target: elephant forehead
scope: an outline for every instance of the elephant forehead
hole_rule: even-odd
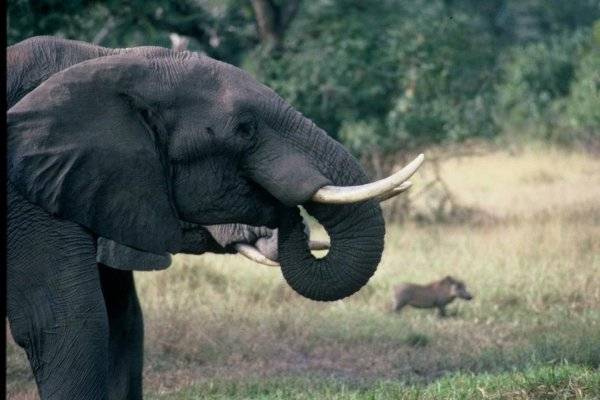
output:
[[[256,91],[244,87],[240,85],[233,85],[229,83],[223,86],[216,95],[215,99],[221,113],[229,115],[233,115],[249,111],[256,111],[256,104],[260,103],[262,95]]]
[[[258,81],[248,73],[234,66],[227,64],[222,64],[225,65],[220,75],[220,92],[222,103],[229,106],[231,111],[251,105],[255,107],[269,101],[278,100],[282,100],[272,89],[264,85]]]

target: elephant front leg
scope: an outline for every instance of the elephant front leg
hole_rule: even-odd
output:
[[[110,332],[109,341],[109,369],[108,384],[110,400],[135,400],[142,399],[143,342],[143,318],[134,283],[132,271],[117,270],[102,264],[98,264],[100,274],[101,284],[107,311]]]
[[[58,220],[9,191],[7,275],[7,314],[12,334],[16,342],[25,349],[42,399],[106,399],[108,363],[108,320],[100,286],[99,275],[95,260],[95,242],[89,233],[79,226],[68,221]]]

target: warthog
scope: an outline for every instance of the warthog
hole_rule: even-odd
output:
[[[457,297],[467,300],[470,300],[474,297],[467,291],[464,283],[450,276],[447,276],[441,280],[433,282],[427,285],[423,285],[403,283],[394,287],[393,292],[393,302],[392,311],[400,311],[405,305],[410,305],[417,308],[438,308],[440,317],[446,317],[446,312],[445,307]]]

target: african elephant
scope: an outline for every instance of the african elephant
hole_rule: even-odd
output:
[[[395,175],[370,184],[360,165],[343,147],[269,89],[238,68],[192,52],[177,52],[155,47],[108,49],[79,42],[37,37],[8,48],[8,98],[19,100],[7,110],[8,230],[7,312],[13,337],[26,350],[42,399],[141,398],[143,324],[131,273],[97,264],[98,252],[107,243],[114,243],[118,262],[120,245],[138,254],[162,256],[182,252],[225,252],[205,226],[235,223],[278,229],[277,250],[283,276],[292,288],[309,299],[331,301],[351,295],[367,283],[377,267],[383,250],[384,224],[375,196],[389,197],[407,189],[406,181],[423,161],[421,156]],[[328,256],[318,259],[311,255],[298,206],[302,206],[326,228],[332,241]],[[10,64],[24,67],[11,75]]]
[[[13,106],[25,95],[52,75],[79,62],[111,53],[135,52],[140,49],[107,49],[90,46],[85,43],[48,37],[36,37],[11,47],[8,51],[7,98],[7,109]],[[270,265],[277,265],[277,231],[264,227],[258,227],[242,224],[223,224],[204,227],[197,224],[181,221],[185,239],[182,248],[183,253],[200,254],[208,251],[219,253],[239,251],[245,256],[255,261]],[[105,238],[99,237],[97,243],[97,262],[116,268],[127,270],[150,270],[163,269],[169,266],[172,259],[168,253],[159,255],[134,249]],[[328,248],[327,242],[311,242],[312,249],[322,250]],[[144,50],[149,56],[155,51],[163,52],[162,48],[148,48]],[[51,60],[47,59],[50,54]]]

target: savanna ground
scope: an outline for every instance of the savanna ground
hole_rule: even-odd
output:
[[[461,398],[517,399],[600,398],[600,157],[541,146],[515,152],[497,151],[481,156],[452,159],[442,164],[443,177],[460,204],[470,211],[463,220],[431,223],[388,224],[384,257],[374,277],[359,293],[341,302],[317,303],[303,299],[288,288],[278,270],[256,265],[238,256],[178,256],[167,271],[137,274],[137,283],[146,322],[145,390],[149,399],[450,399]],[[451,274],[465,281],[476,298],[469,303],[456,301],[449,308],[452,317],[439,320],[434,311],[407,309],[397,316],[388,312],[391,286],[401,281],[427,282]],[[8,394],[11,399],[38,398],[23,354],[10,339],[8,345]],[[427,168],[414,178],[413,196],[429,177]],[[425,197],[414,200],[426,209]]]

